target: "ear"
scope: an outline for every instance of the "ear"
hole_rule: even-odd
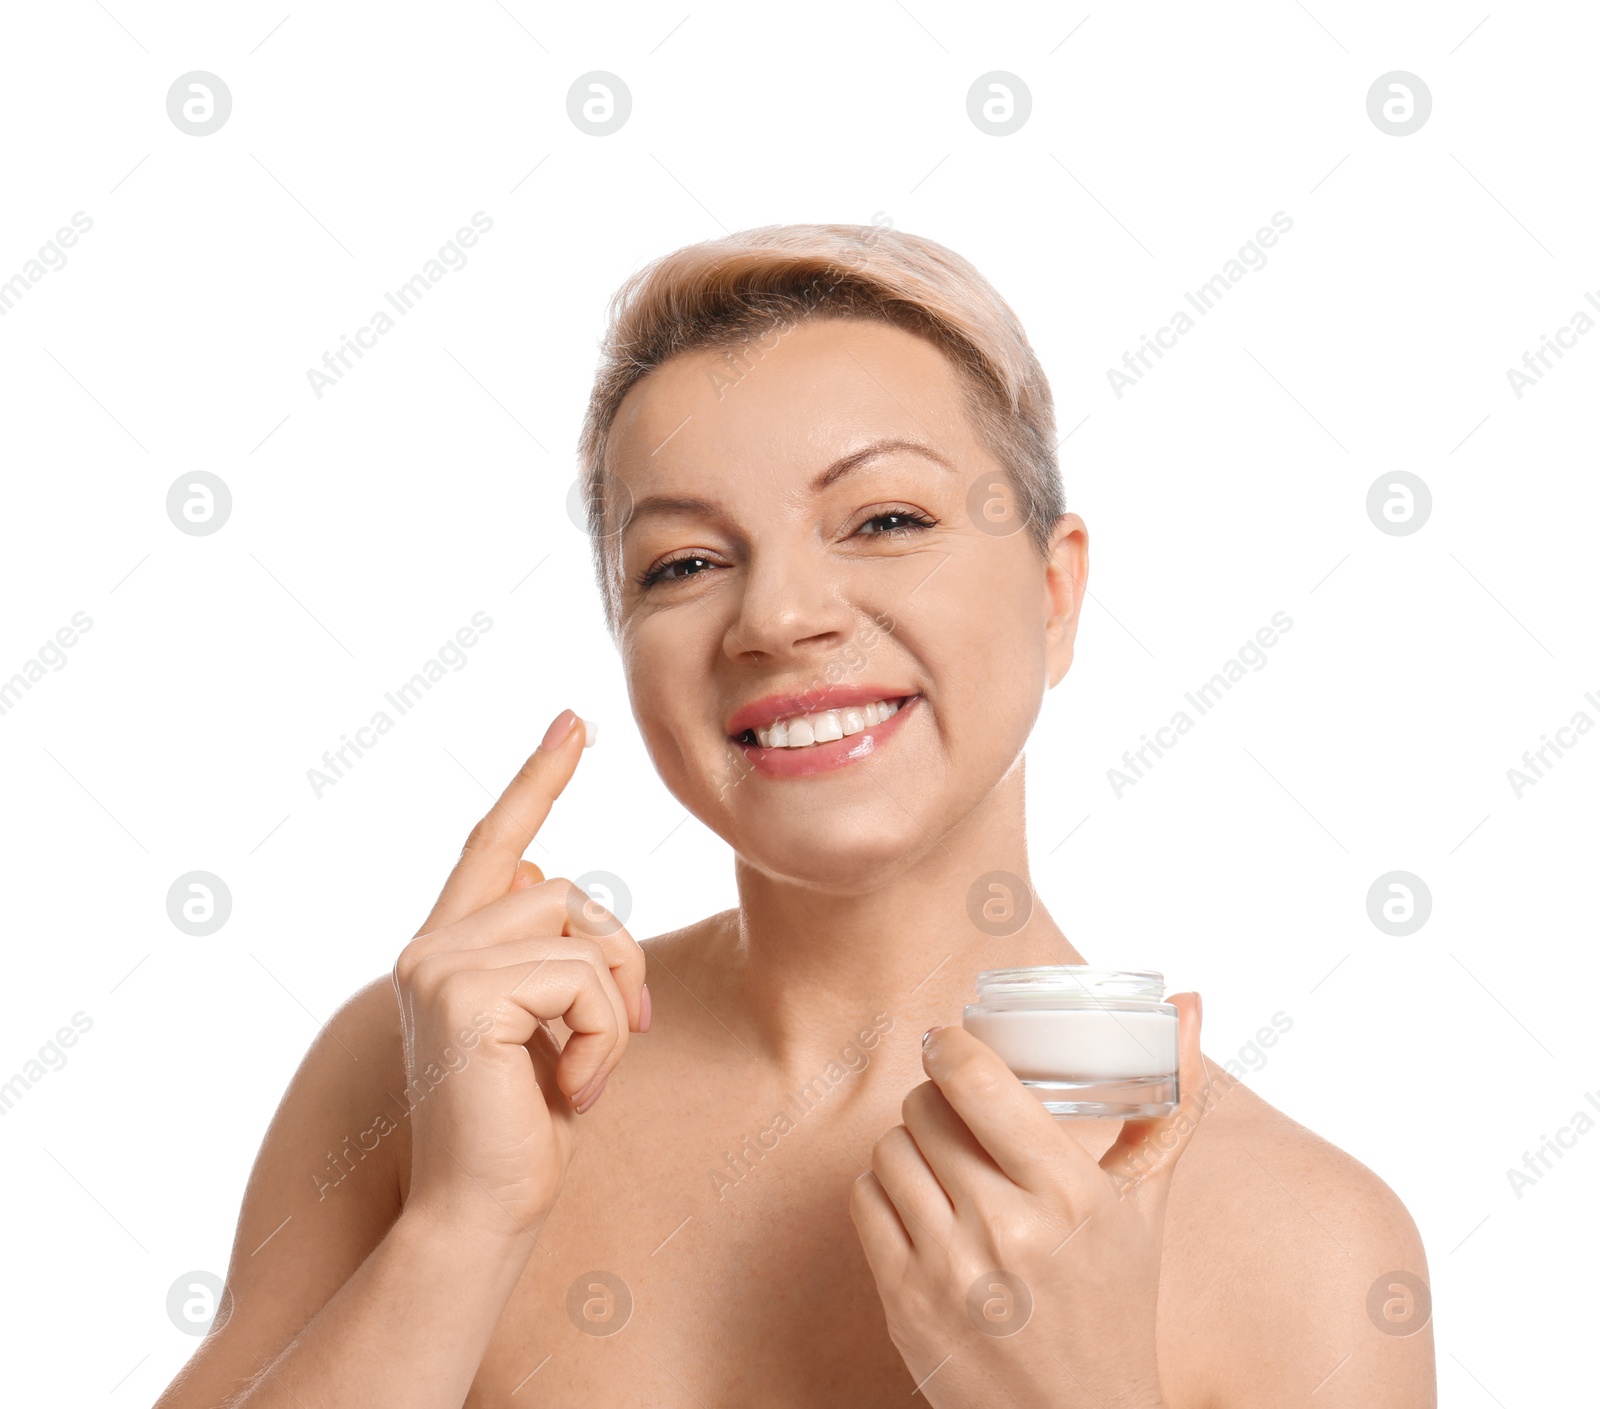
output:
[[[1054,687],[1064,677],[1072,662],[1075,639],[1088,571],[1088,536],[1086,526],[1078,515],[1066,512],[1057,519],[1052,532],[1046,563],[1046,632],[1050,687]]]

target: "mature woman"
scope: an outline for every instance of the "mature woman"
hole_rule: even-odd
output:
[[[1046,691],[1068,672],[1087,573],[1087,529],[1062,507],[1050,390],[1015,315],[969,263],[933,241],[870,226],[770,227],[675,251],[620,290],[580,445],[598,577],[637,724],[666,786],[733,850],[739,906],[641,946],[590,897],[520,858],[575,772],[594,729],[566,709],[468,841],[431,914],[393,968],[351,999],[317,1038],[267,1132],[243,1202],[222,1314],[162,1406],[792,1406],[1083,1406],[1196,1409],[1299,1403],[1381,1409],[1434,1403],[1432,1343],[1425,1317],[1393,1309],[1427,1273],[1414,1223],[1380,1178],[1264,1103],[1201,1056],[1199,995],[1179,994],[1182,1105],[1161,1119],[1058,1119],[960,1019],[981,968],[1085,962],[1038,902],[1004,939],[968,911],[975,883],[1000,872],[1027,886],[1023,749]]]

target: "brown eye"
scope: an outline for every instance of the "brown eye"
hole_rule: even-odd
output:
[[[715,565],[707,558],[700,555],[689,555],[659,564],[640,575],[637,580],[640,586],[647,589],[660,581],[678,581],[698,574],[702,569]],[[685,569],[681,574],[677,569]]]
[[[707,559],[696,557],[683,559],[664,565],[660,573],[661,578],[668,580],[676,580],[680,578],[696,575],[710,565]]]
[[[883,536],[898,536],[934,527],[935,521],[916,511],[908,509],[898,509],[879,513],[864,521],[854,536],[878,537]],[[887,528],[879,532],[863,533],[867,528],[875,524],[888,524]]]

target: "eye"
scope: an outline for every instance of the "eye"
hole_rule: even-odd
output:
[[[704,568],[716,565],[704,554],[689,552],[675,558],[670,558],[654,565],[638,575],[635,580],[642,589],[648,589],[660,581],[681,581],[700,573]]]
[[[900,537],[935,527],[936,521],[909,506],[879,512],[866,519],[851,536],[878,537]],[[867,533],[862,532],[874,524],[888,524],[884,530]]]

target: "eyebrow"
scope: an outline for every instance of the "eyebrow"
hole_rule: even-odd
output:
[[[922,442],[898,437],[886,437],[871,442],[841,457],[818,474],[811,483],[810,492],[815,495],[882,456],[897,452],[916,454],[954,473],[957,467],[936,449]],[[718,516],[723,507],[715,501],[695,496],[655,494],[639,500],[634,504],[623,532],[644,517],[679,516]]]

